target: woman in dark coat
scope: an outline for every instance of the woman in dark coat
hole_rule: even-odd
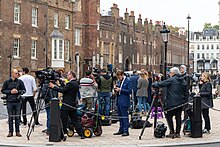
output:
[[[211,127],[209,113],[209,108],[212,108],[213,107],[212,90],[212,86],[210,82],[210,74],[205,72],[203,74],[202,72],[201,79],[201,87],[199,93],[199,94],[201,97],[201,102],[202,114],[205,121],[205,127],[203,131],[203,133],[210,133]]]

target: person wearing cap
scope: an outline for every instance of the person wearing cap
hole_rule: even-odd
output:
[[[187,91],[186,100],[190,101],[189,100],[189,91],[191,91],[190,88],[191,90],[191,86],[190,81],[191,83],[190,77],[187,73],[187,70],[185,69],[187,69],[185,65],[181,65],[179,68],[181,78],[182,77],[183,77],[187,84]],[[188,115],[186,111],[186,110],[189,106],[187,103],[184,107],[183,105],[184,117],[182,121],[183,124],[189,116]]]
[[[110,115],[110,109],[111,105],[110,100],[111,94],[113,87],[112,82],[113,84],[111,75],[107,74],[107,70],[105,69],[101,69],[100,74],[100,76],[97,82],[98,84],[98,97],[99,101],[102,99],[104,99],[105,103],[105,111],[104,113],[106,114],[101,114],[104,112],[100,112],[103,110],[99,110],[100,114],[108,116]]]

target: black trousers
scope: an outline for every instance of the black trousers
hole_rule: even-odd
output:
[[[73,123],[74,128],[75,126],[76,132],[77,132],[79,136],[83,136],[83,131],[82,126],[80,120],[80,119],[77,114],[77,111],[75,110],[70,110],[72,111],[66,110],[61,110],[61,119],[63,127],[64,134],[67,134],[67,130],[68,120],[71,119],[71,123]]]
[[[205,123],[205,129],[210,130],[211,130],[210,120],[209,113],[209,108],[205,109],[202,109],[202,113]]]
[[[33,112],[34,120],[35,120],[35,124],[39,124],[39,123],[36,110],[36,105],[34,99],[34,97],[32,96],[28,96],[30,97],[24,97],[24,99],[22,99],[22,110],[23,124],[26,125],[27,124],[26,109],[26,105],[28,101],[30,105]]]
[[[174,134],[173,133],[179,134],[181,129],[181,119],[182,107],[180,107],[178,108],[167,112],[167,122],[170,127],[170,133]],[[175,116],[176,122],[176,133],[174,130],[173,120],[173,116]]]

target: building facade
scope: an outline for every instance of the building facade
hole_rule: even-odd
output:
[[[193,61],[194,68],[194,72],[200,73],[205,71],[210,73],[212,75],[216,75],[216,73],[219,69],[218,68],[219,64],[218,60],[219,48],[219,31],[213,28],[209,28],[211,29],[204,29],[203,32],[196,32],[192,34],[194,36],[191,38],[190,45],[190,54],[191,52],[194,56],[194,63]]]

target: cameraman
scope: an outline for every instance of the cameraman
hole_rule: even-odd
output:
[[[76,130],[79,135],[83,139],[85,138],[83,134],[83,129],[79,119],[77,115],[77,110],[76,108],[78,104],[77,101],[77,95],[79,91],[79,85],[77,84],[76,77],[75,73],[73,71],[69,71],[67,75],[67,79],[70,81],[65,85],[61,85],[64,87],[59,87],[50,82],[49,85],[50,88],[59,92],[63,93],[63,97],[61,111],[61,119],[63,126],[64,135],[67,134],[67,124],[69,117],[73,123]]]
[[[19,117],[21,113],[20,108],[21,106],[19,96],[20,98],[21,94],[25,93],[26,91],[24,84],[19,78],[18,80],[18,70],[14,69],[12,71],[12,77],[11,77],[7,80],[4,83],[1,92],[4,94],[6,94],[7,106],[8,115],[9,128],[9,132],[7,136],[8,137],[12,137],[13,135],[13,118],[15,118],[15,129],[16,135],[17,137],[21,137],[19,125],[20,121]],[[14,117],[12,116],[13,114],[17,116]]]
[[[113,87],[113,81],[111,75],[107,74],[107,73],[106,69],[101,69],[100,74],[100,76],[98,80],[98,98],[100,102],[102,98],[105,102],[105,113],[101,115],[104,115],[109,116],[110,114],[110,100],[111,94]],[[101,113],[102,113],[100,109],[99,111]]]
[[[46,122],[46,126],[47,128],[41,132],[48,134],[46,135],[49,135],[50,127],[50,107],[51,99],[57,97],[58,97],[58,92],[50,88],[49,89],[49,85],[48,83],[44,83],[42,84],[41,99],[43,99],[45,102],[45,107],[47,118]]]
[[[152,87],[156,88],[167,87],[166,92],[167,94],[166,99],[166,103],[167,109],[171,109],[173,110],[167,111],[167,122],[170,127],[170,134],[165,137],[167,137],[171,138],[175,137],[176,138],[180,138],[181,123],[181,119],[182,107],[178,107],[187,101],[186,97],[187,95],[187,84],[183,77],[180,77],[179,73],[179,69],[176,67],[174,67],[170,69],[170,78],[166,80],[152,84]],[[174,115],[176,119],[176,132],[174,132],[173,119],[172,121]],[[175,108],[176,106],[177,108]],[[175,109],[173,109],[174,107]]]

